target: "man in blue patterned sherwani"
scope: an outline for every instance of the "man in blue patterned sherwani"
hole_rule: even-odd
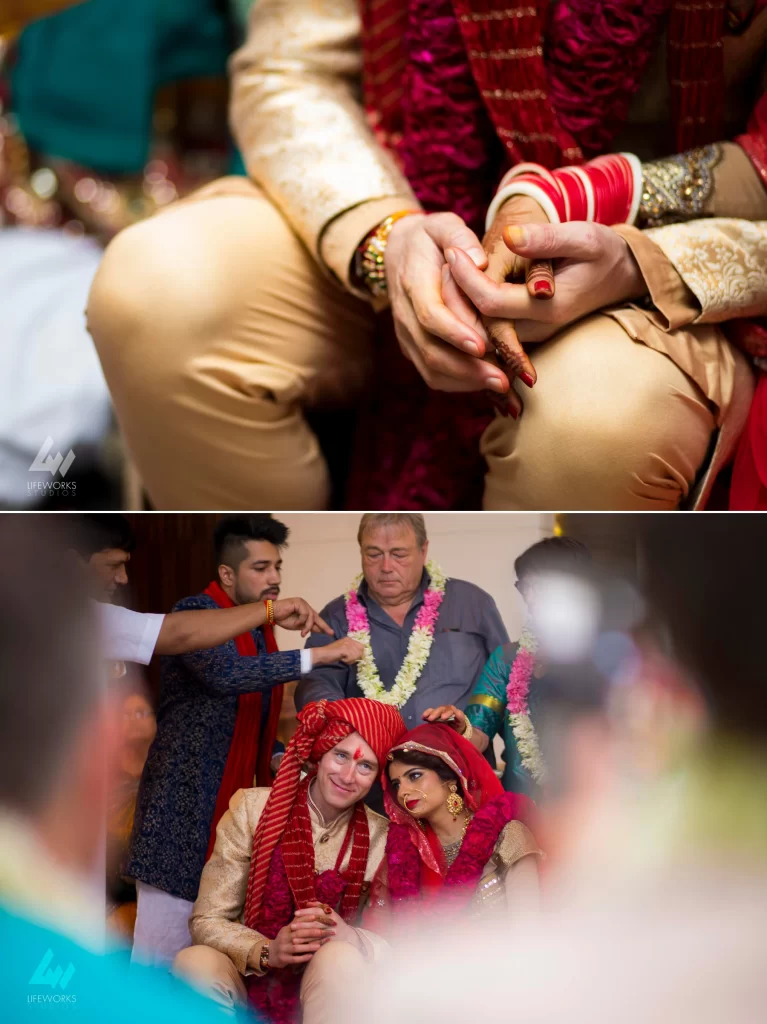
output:
[[[364,650],[357,642],[345,637],[316,650],[278,652],[271,627],[274,622],[297,629],[289,602],[278,601],[283,549],[289,529],[268,514],[224,517],[217,526],[214,541],[218,578],[201,594],[181,600],[173,611],[213,608],[261,602],[272,611],[264,625],[217,647],[163,658],[157,714],[157,733],[142,776],[125,874],[137,880],[138,904],[133,957],[147,963],[169,964],[180,950],[191,943],[187,924],[203,867],[213,845],[216,825],[236,789],[271,784],[270,766],[280,711],[283,684],[297,679],[318,665],[357,662]]]

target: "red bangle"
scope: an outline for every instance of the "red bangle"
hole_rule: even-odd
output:
[[[535,164],[519,164],[506,173],[488,213],[488,223],[492,220],[502,202],[515,194],[526,194],[538,199],[551,220],[560,222],[577,221],[589,221],[607,225],[619,223],[633,223],[637,214],[641,195],[642,177],[641,165],[634,155],[621,153],[601,156],[580,167],[573,166],[560,168],[553,172]]]
[[[568,220],[583,221],[593,219],[593,197],[591,205],[592,209],[589,211],[588,193],[582,177],[571,167],[557,169],[554,176],[564,196]]]

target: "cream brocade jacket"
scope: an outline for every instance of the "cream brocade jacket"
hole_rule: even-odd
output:
[[[255,831],[270,792],[268,788],[240,789],[232,798],[229,809],[218,823],[214,850],[202,873],[199,891],[190,920],[190,932],[194,945],[208,945],[227,955],[242,975],[262,973],[248,964],[252,952],[266,940],[266,936],[246,926],[242,921]],[[505,906],[515,919],[523,920],[526,914],[538,910],[537,857],[540,851],[531,833],[521,822],[513,821],[506,825],[479,882],[473,904],[476,911]],[[342,846],[351,810],[343,814],[327,827],[310,806],[316,873],[333,869]],[[377,886],[386,883],[379,871],[383,863],[389,821],[366,807],[370,836],[370,847],[363,891],[366,901],[375,878]],[[388,943],[372,930],[356,928],[367,948],[367,955],[374,960],[386,950]],[[348,850],[342,868],[347,868],[350,855]]]
[[[360,0],[258,0],[251,10],[248,39],[232,59],[232,126],[251,178],[264,189],[324,270],[354,292],[348,273],[355,249],[367,232],[392,212],[418,206],[407,180],[377,142],[364,116],[361,100],[362,66]],[[735,317],[767,314],[767,194],[741,148],[725,143],[723,160],[715,175],[716,202],[707,212],[726,211],[726,219],[702,220],[642,232],[629,226],[620,228],[645,275],[655,309],[626,307],[613,314],[630,336],[666,354],[695,381],[715,407],[719,425],[725,417],[743,364],[714,325]]]
[[[254,948],[266,941],[267,937],[245,925],[243,917],[255,830],[271,790],[262,788],[240,789],[231,799],[229,809],[218,823],[214,850],[202,873],[199,891],[190,922],[190,932],[194,944],[210,946],[228,955],[242,975],[261,973],[248,965],[248,959]],[[346,811],[327,827],[310,806],[316,872],[334,869],[352,811]],[[388,826],[387,819],[366,808],[370,838],[369,854],[364,879],[367,884],[363,889],[366,894],[384,856]],[[365,935],[375,954],[377,937]],[[347,868],[351,853],[350,848],[341,867]]]

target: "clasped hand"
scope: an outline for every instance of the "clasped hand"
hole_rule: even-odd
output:
[[[505,395],[516,375],[529,386],[536,384],[535,370],[523,345],[547,340],[564,326],[606,306],[639,298],[648,290],[638,266],[625,240],[609,227],[585,222],[551,225],[536,201],[520,196],[506,201],[482,242],[457,215],[446,213],[412,216],[397,221],[390,234],[386,255],[387,280],[396,333],[403,351],[432,389],[453,392],[487,389]],[[555,260],[553,295],[537,299],[525,283],[508,282],[509,277],[523,277],[532,261]],[[521,410],[521,399],[512,391],[508,398],[511,409]]]
[[[333,940],[346,941],[358,946],[355,931],[331,908],[317,901],[312,901],[307,908],[297,910],[290,924],[284,926],[270,944],[269,953],[269,967],[276,969],[307,963],[323,944]]]

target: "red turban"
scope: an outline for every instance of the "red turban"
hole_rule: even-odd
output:
[[[296,904],[299,909],[314,898],[314,853],[304,791],[302,806],[296,806],[302,766],[308,761],[315,763],[349,734],[356,731],[372,747],[381,767],[389,750],[406,730],[399,711],[390,705],[364,698],[350,698],[333,702],[322,700],[308,705],[298,716],[299,725],[285,752],[277,776],[255,832],[245,908],[244,923],[255,929],[275,848],[282,841],[285,864]],[[343,901],[348,905],[358,902],[369,846],[369,836],[364,808],[359,804],[352,824],[354,835],[350,865],[351,878]]]

